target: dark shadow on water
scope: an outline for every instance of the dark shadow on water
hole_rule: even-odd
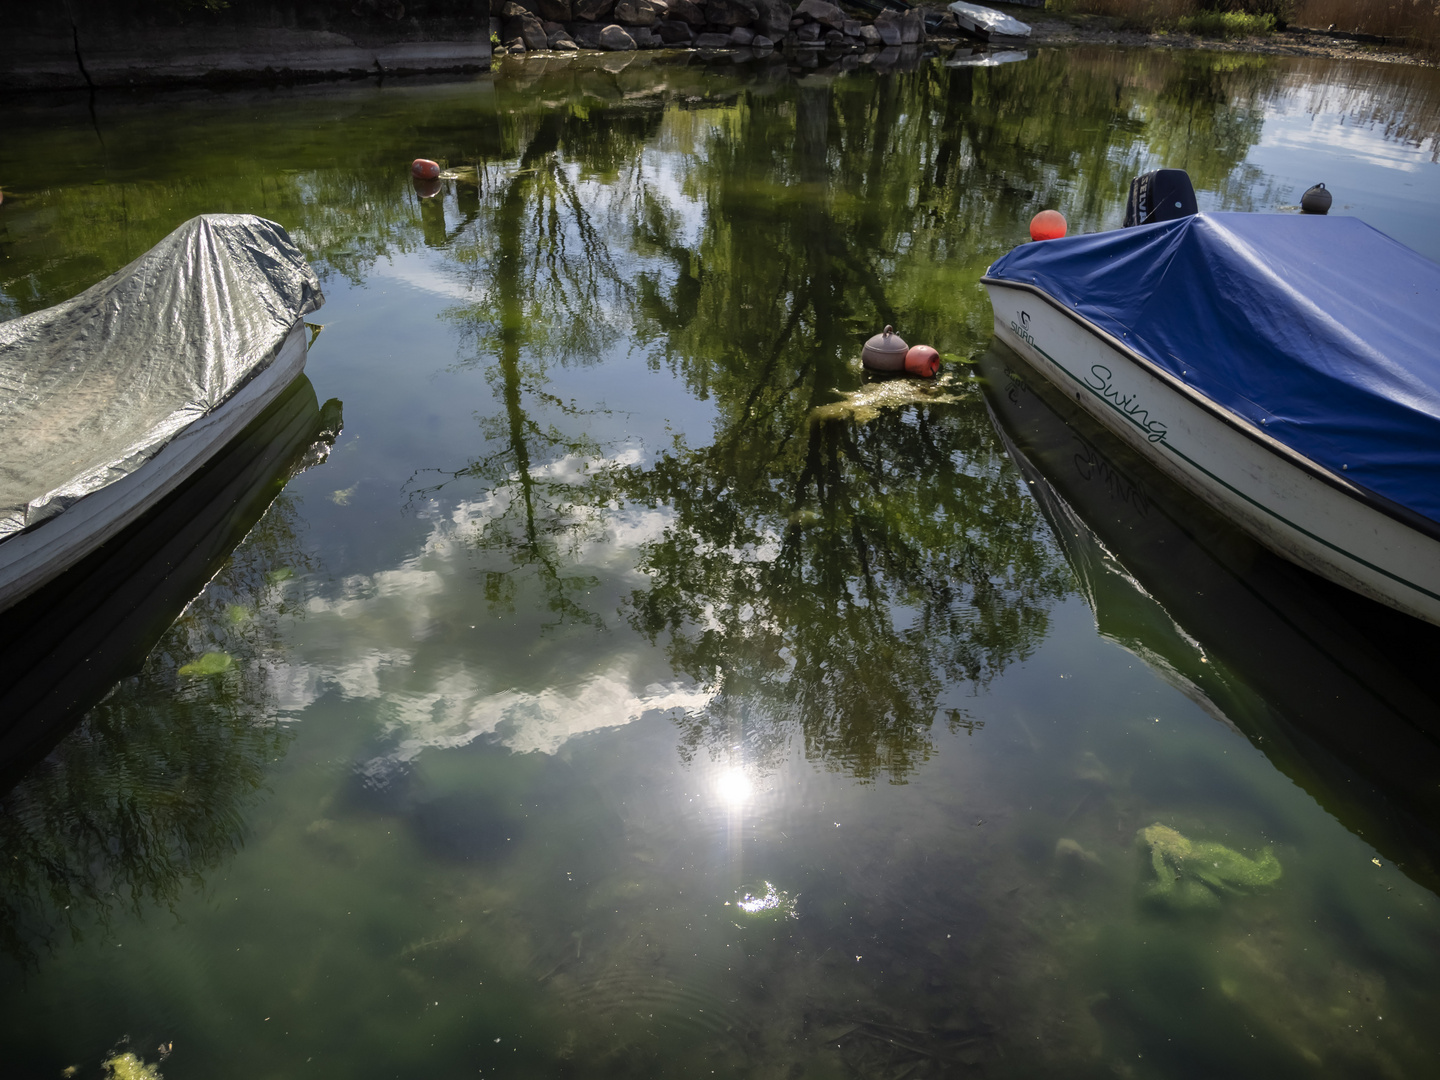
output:
[[[244,833],[244,811],[256,798],[268,763],[284,750],[288,737],[272,720],[263,668],[253,660],[274,630],[273,571],[291,574],[298,561],[293,508],[276,498],[295,471],[324,460],[340,428],[339,402],[319,407],[309,380],[301,376],[288,391],[157,509],[70,572],[0,616],[0,643],[5,661],[0,686],[5,789],[0,798],[0,952],[28,966],[66,930],[74,940],[96,924],[103,930],[114,912],[165,906],[236,849]],[[219,671],[195,675],[183,669],[205,652],[228,658]],[[191,603],[208,581],[207,600]]]

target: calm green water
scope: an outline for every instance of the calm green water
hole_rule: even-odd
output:
[[[1189,169],[1204,208],[1276,210],[1324,179],[1338,206],[1440,259],[1440,72],[1227,55],[1075,49],[999,66],[793,71],[780,64],[590,58],[512,64],[472,82],[11,100],[0,115],[0,315],[30,312],[78,292],[199,211],[254,211],[284,223],[322,275],[328,300],[307,370],[319,396],[344,401],[345,429],[328,461],[300,474],[146,661],[4,797],[0,829],[0,1038],[7,1076],[96,1076],[112,1048],[127,1047],[174,1078],[668,1076],[1428,1076],[1440,1069],[1436,981],[1440,934],[1435,635],[1346,598],[1263,555],[1072,418],[990,341],[990,309],[976,278],[1042,207],[1060,207],[1076,232],[1117,226],[1130,176],[1161,164]],[[947,357],[938,386],[866,382],[857,363],[862,340],[888,322]],[[419,155],[456,170],[435,199],[417,198],[406,168]],[[234,657],[217,675],[180,673],[208,650]]]

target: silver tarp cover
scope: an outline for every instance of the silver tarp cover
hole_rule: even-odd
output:
[[[67,302],[0,324],[0,541],[57,514],[77,500],[139,469],[185,428],[227,400],[249,377],[269,364],[296,321],[324,303],[317,278],[282,226],[252,215],[206,215],[189,220],[136,261]]]

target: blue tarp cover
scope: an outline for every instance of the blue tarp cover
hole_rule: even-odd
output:
[[[1023,245],[995,262],[986,276],[1034,285],[1211,399],[1318,464],[1440,523],[1440,266],[1355,218],[1213,212],[1157,224]]]

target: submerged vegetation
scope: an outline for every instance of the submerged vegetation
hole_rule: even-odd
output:
[[[1155,878],[1144,890],[1148,898],[1182,908],[1217,906],[1221,894],[1247,892],[1274,884],[1281,876],[1282,868],[1274,853],[1268,848],[1253,860],[1219,843],[1190,840],[1169,826],[1157,823],[1138,831],[1137,838],[1149,851]]]

